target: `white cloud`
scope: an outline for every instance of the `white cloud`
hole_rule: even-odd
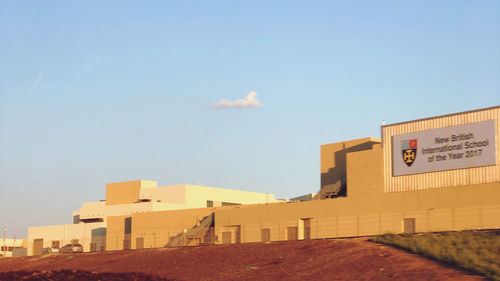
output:
[[[250,108],[259,107],[262,105],[260,101],[256,98],[257,93],[255,92],[250,92],[245,99],[238,99],[234,101],[230,101],[225,99],[221,99],[221,100],[211,105],[211,108],[216,110],[224,108]]]

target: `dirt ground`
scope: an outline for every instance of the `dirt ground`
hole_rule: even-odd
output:
[[[0,280],[12,280],[12,274],[17,274],[19,280],[65,280],[63,276],[70,276],[74,280],[128,280],[159,280],[312,280],[438,280],[442,281],[469,280],[486,280],[479,276],[464,272],[391,247],[369,242],[364,239],[346,239],[344,240],[314,240],[203,246],[172,249],[151,249],[65,255],[50,255],[0,259]]]

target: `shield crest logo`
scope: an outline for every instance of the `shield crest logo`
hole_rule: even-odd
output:
[[[401,142],[401,147],[403,160],[408,167],[412,167],[410,166],[415,162],[417,154],[417,139],[413,139],[411,140],[406,140]]]

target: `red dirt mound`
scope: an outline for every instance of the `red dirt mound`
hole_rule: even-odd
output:
[[[369,242],[364,239],[347,239],[343,240],[314,240],[203,246],[172,249],[151,249],[77,254],[73,255],[51,255],[0,259],[0,272],[46,270],[46,271],[79,270],[103,273],[107,272],[118,273],[143,273],[178,280],[348,280],[372,280],[376,281],[395,280],[438,280],[442,281],[461,280],[485,280],[484,278],[461,271],[394,248]]]
[[[157,277],[140,273],[94,273],[87,271],[60,270],[62,271],[21,271],[0,273],[0,280],[5,281],[23,280],[30,281],[44,281],[48,280],[53,281],[65,281],[69,280],[76,281],[87,281],[91,280],[110,281],[173,281],[172,279],[168,279],[161,277]]]

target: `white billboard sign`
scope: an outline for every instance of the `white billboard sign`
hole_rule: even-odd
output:
[[[397,135],[392,136],[392,150],[393,176],[398,176],[440,171],[475,167],[491,165],[496,165],[496,132],[495,119],[486,121],[410,133]]]

